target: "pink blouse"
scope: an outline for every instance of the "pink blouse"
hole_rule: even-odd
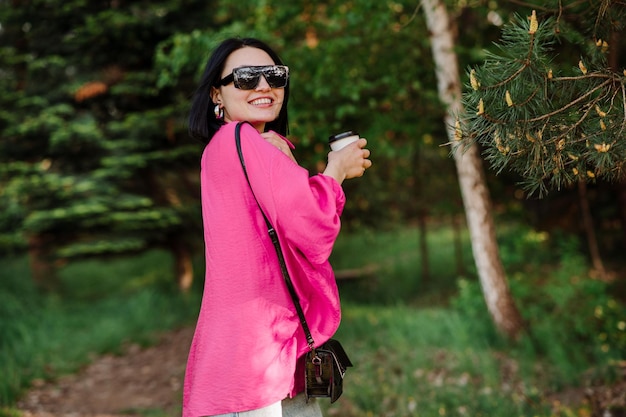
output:
[[[296,372],[296,362],[308,349],[305,336],[280,270],[278,259],[264,221],[244,176],[235,145],[234,122],[221,127],[205,148],[201,162],[201,185],[205,243],[206,271],[203,299],[188,359],[184,384],[183,417],[195,417],[251,410],[266,406],[303,391],[304,375],[300,369]],[[297,292],[316,345],[322,344],[334,334],[339,325],[341,313],[335,277],[328,260],[340,228],[340,216],[345,203],[345,196],[339,183],[331,177],[320,174],[313,176],[268,142],[251,125],[243,124],[241,132],[242,149],[252,188],[266,215],[277,231],[290,275]]]

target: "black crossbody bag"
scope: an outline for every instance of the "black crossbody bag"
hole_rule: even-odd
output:
[[[305,377],[305,393],[307,401],[314,397],[323,397],[330,398],[331,403],[335,402],[341,395],[343,391],[343,381],[347,367],[353,366],[342,346],[337,340],[331,339],[316,348],[297,294],[288,272],[282,252],[277,234],[257,200],[249,180],[241,148],[240,132],[242,122],[238,122],[235,131],[235,138],[237,150],[243,171],[254,198],[264,218],[270,238],[275,248],[283,277],[294,304],[306,337],[310,351],[306,354]]]

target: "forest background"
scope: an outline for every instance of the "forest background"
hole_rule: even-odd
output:
[[[132,300],[148,317],[165,305],[177,305],[181,311],[162,316],[158,327],[177,326],[194,318],[203,275],[198,163],[203,146],[187,137],[186,120],[190,96],[211,49],[229,36],[257,36],[275,47],[291,69],[290,136],[297,145],[297,160],[314,174],[324,168],[329,134],[352,128],[368,139],[375,163],[363,179],[345,183],[348,201],[343,217],[343,235],[334,255],[341,288],[354,320],[362,305],[409,306],[411,310],[363,312],[364,322],[393,321],[424,308],[450,308],[473,324],[462,333],[495,350],[532,352],[530,363],[549,363],[554,375],[541,393],[557,391],[569,385],[615,384],[620,381],[626,347],[625,299],[626,189],[621,178],[589,178],[583,183],[563,184],[539,195],[520,172],[511,172],[490,153],[485,170],[500,251],[513,295],[528,329],[520,342],[502,336],[491,324],[471,252],[459,184],[444,121],[447,111],[439,96],[429,30],[419,4],[407,1],[237,1],[54,1],[0,1],[0,274],[0,370],[0,405],[12,405],[32,379],[57,377],[86,361],[84,353],[51,367],[52,358],[67,347],[60,340],[43,345],[33,326],[45,316],[57,324],[79,311],[91,319],[74,326],[84,332],[97,314],[113,314],[102,300],[124,300],[149,287],[151,296]],[[579,71],[578,61],[598,42],[584,29],[594,17],[613,18],[616,32],[622,29],[620,2],[574,2],[565,6],[512,2],[446,2],[460,67],[465,91],[471,91],[469,68],[482,65],[501,38],[503,25],[531,15],[570,17],[564,36],[552,44],[555,70]],[[139,321],[134,329],[87,350],[112,351],[129,336],[148,338],[150,327]],[[533,387],[527,387],[515,406],[536,413]],[[137,260],[129,270],[105,269],[128,260]],[[411,392],[406,407],[384,405],[411,416]],[[356,401],[361,410],[377,410],[378,405]],[[599,405],[588,402],[579,409],[597,413]],[[584,15],[583,10],[608,10],[615,13]],[[427,333],[421,322],[410,331]],[[617,67],[623,68],[623,54],[617,54]],[[167,264],[168,272],[150,268]],[[614,51],[621,51],[618,41],[610,44]],[[34,347],[23,351],[29,340]]]

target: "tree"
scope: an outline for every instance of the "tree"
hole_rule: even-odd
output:
[[[463,97],[469,112],[464,115],[462,141],[467,144],[477,141],[486,149],[486,158],[497,171],[510,170],[520,175],[529,193],[544,196],[551,191],[578,185],[581,212],[592,261],[600,275],[605,275],[587,198],[587,183],[601,179],[623,180],[626,157],[626,143],[623,139],[626,123],[626,91],[624,70],[619,69],[619,34],[622,30],[626,9],[621,2],[590,2],[591,8],[576,2],[561,2],[553,7],[549,4],[536,5],[541,14],[533,10],[528,18],[516,17],[513,23],[505,26],[496,50],[488,53],[485,62],[469,71],[470,85]]]
[[[428,285],[429,251],[426,238],[429,221],[439,222],[442,216],[460,216],[462,209],[452,162],[445,149],[433,138],[443,137],[446,131],[440,122],[443,112],[438,101],[427,38],[413,35],[416,30],[424,32],[423,18],[410,1],[374,2],[368,0],[307,2],[243,1],[220,6],[225,26],[179,34],[161,44],[158,59],[162,85],[175,85],[180,80],[197,76],[206,58],[193,51],[210,51],[222,38],[234,35],[257,36],[276,46],[291,70],[292,96],[290,100],[290,138],[297,143],[297,159],[313,173],[322,171],[328,150],[325,141],[329,134],[348,129],[355,129],[368,138],[376,163],[360,181],[343,183],[349,197],[341,220],[345,229],[363,226],[381,228],[407,221],[419,225],[421,233],[420,247],[422,283]]]
[[[469,146],[461,152],[457,151],[458,142],[453,139],[458,136],[459,126],[457,118],[462,111],[460,75],[456,56],[454,52],[454,40],[451,31],[452,23],[443,2],[439,0],[421,0],[430,34],[438,81],[438,89],[441,100],[447,108],[445,120],[448,136],[452,144],[471,240],[475,262],[488,309],[498,330],[512,338],[518,338],[523,328],[523,322],[508,288],[504,268],[500,259],[492,214],[490,197],[476,146]]]
[[[466,132],[463,139],[480,141],[486,148],[488,159],[496,170],[509,169],[522,175],[530,192],[545,193],[550,188],[555,189],[576,183],[580,179],[587,181],[602,177],[612,179],[621,177],[626,156],[626,144],[621,140],[626,126],[624,74],[615,72],[607,66],[608,43],[601,36],[613,37],[599,26],[589,42],[587,53],[581,50],[582,58],[563,63],[555,60],[556,44],[574,36],[578,38],[585,36],[563,21],[551,18],[540,21],[534,11],[529,19],[517,17],[514,24],[506,25],[497,52],[489,52],[485,63],[470,70],[471,86],[464,99],[471,110],[464,121]],[[616,3],[612,9],[604,11],[612,16],[604,16],[597,10],[598,23],[616,24],[626,9]]]
[[[34,277],[44,285],[51,286],[54,273],[53,262],[81,257],[134,253],[154,247],[164,247],[174,255],[179,284],[184,290],[190,286],[190,246],[195,243],[185,236],[198,236],[199,222],[189,220],[197,217],[198,208],[192,167],[198,159],[199,146],[186,140],[186,131],[180,120],[181,108],[172,105],[175,91],[155,89],[156,74],[152,70],[154,46],[177,30],[183,21],[190,25],[196,24],[197,11],[206,6],[204,1],[114,2],[52,1],[31,0],[2,5],[0,19],[3,30],[0,36],[2,43],[0,85],[3,89],[0,118],[0,231],[3,253],[26,246],[31,256]]]
[[[189,253],[189,248],[200,248],[199,202],[197,194],[197,160],[202,145],[187,141],[185,129],[186,110],[199,70],[203,67],[210,51],[220,40],[230,36],[258,36],[275,46],[292,69],[293,94],[290,102],[291,138],[298,143],[298,160],[312,172],[319,172],[326,158],[328,135],[342,129],[356,129],[370,140],[377,162],[362,181],[347,183],[348,202],[343,216],[346,228],[363,225],[377,227],[460,212],[459,195],[452,161],[433,138],[444,136],[445,128],[440,122],[444,112],[438,101],[427,36],[414,36],[415,31],[425,31],[422,18],[411,1],[380,2],[366,0],[307,2],[290,2],[242,0],[238,2],[187,0],[85,2],[81,0],[64,1],[27,0],[3,4],[0,17],[3,26],[0,84],[4,91],[0,116],[0,236],[1,253],[30,247],[34,259],[56,259],[64,262],[84,255],[131,254],[152,247],[167,247],[174,253]]]

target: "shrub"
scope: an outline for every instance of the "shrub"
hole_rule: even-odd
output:
[[[538,358],[545,364],[541,372],[550,375],[550,379],[564,383],[575,382],[581,372],[593,365],[607,365],[616,360],[623,360],[626,350],[626,307],[610,295],[610,287],[604,282],[589,277],[589,268],[585,258],[578,250],[576,242],[571,239],[566,239],[555,242],[544,236],[540,239],[535,239],[532,232],[517,234],[516,242],[509,242],[502,247],[509,248],[520,248],[522,256],[512,251],[505,251],[506,258],[513,265],[505,264],[505,269],[514,271],[510,276],[509,283],[513,297],[527,325],[527,337],[519,346],[527,357],[529,364]],[[484,333],[493,328],[487,310],[479,283],[475,281],[461,280],[459,284],[459,292],[452,302],[454,307],[468,317],[477,330]],[[534,262],[530,253],[537,253],[542,262]],[[556,262],[546,263],[547,258],[558,256]],[[525,265],[521,260],[525,258],[529,260]]]

